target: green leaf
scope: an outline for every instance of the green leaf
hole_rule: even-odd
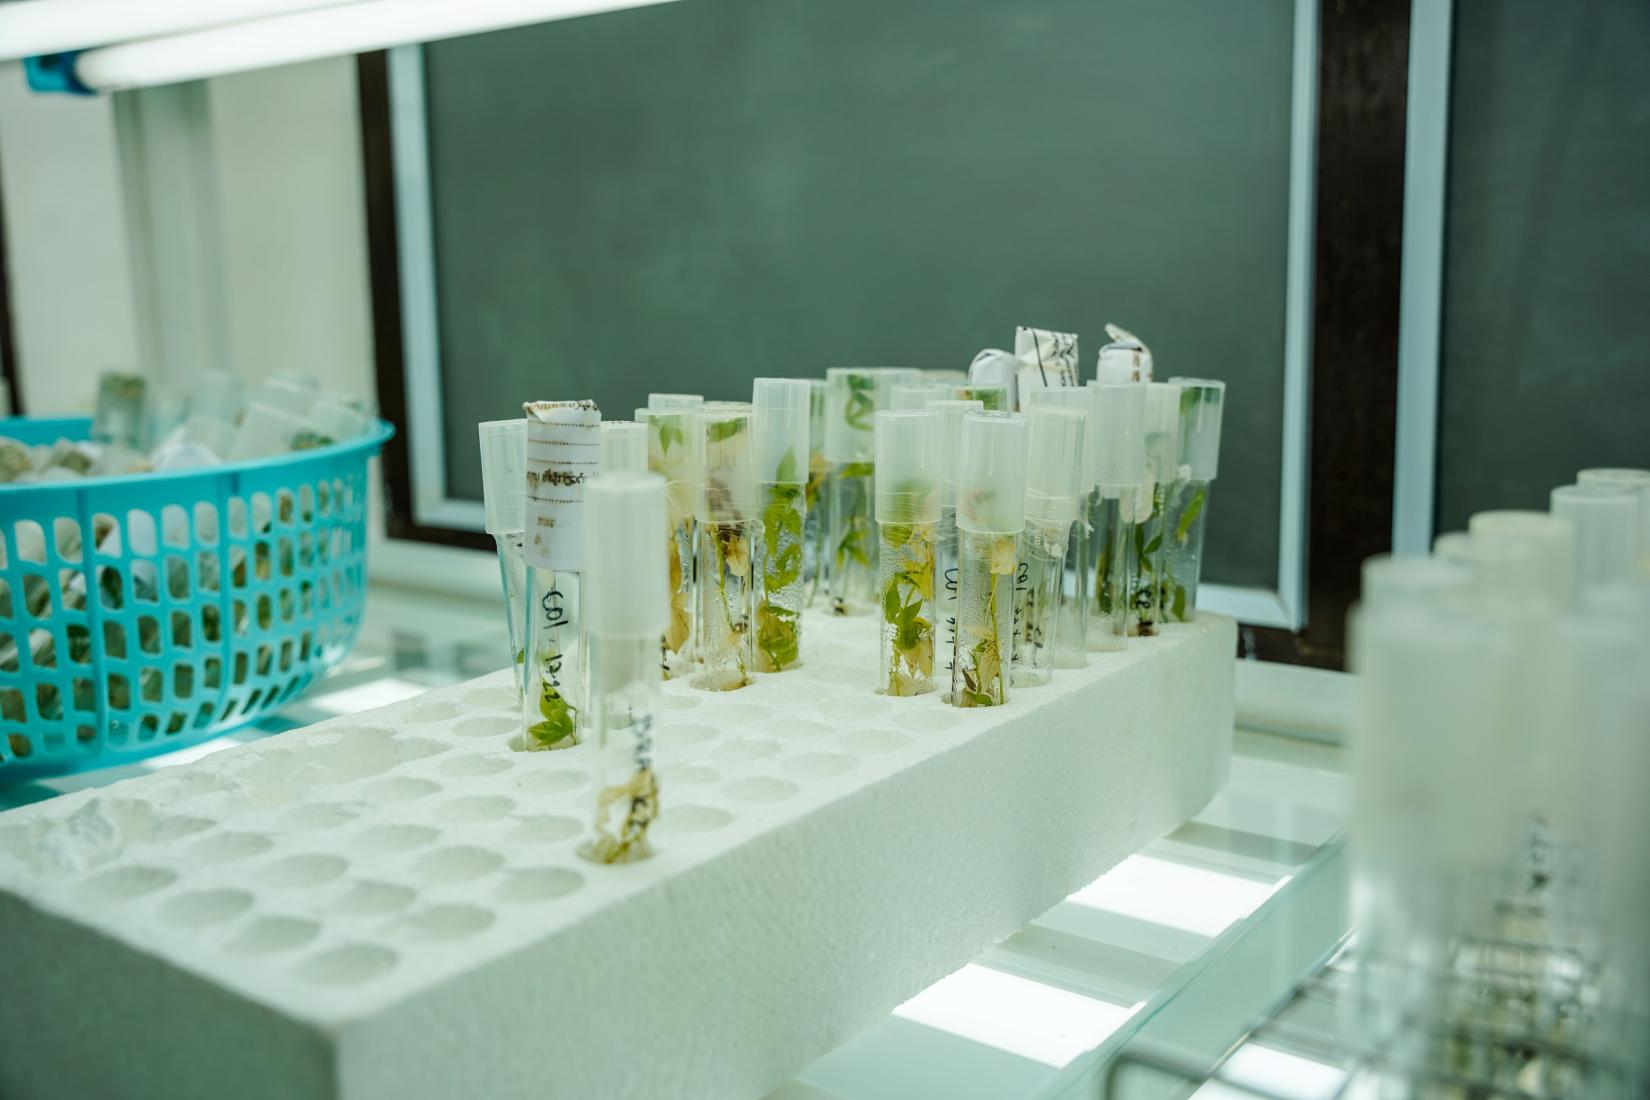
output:
[[[1146,545],[1143,552],[1148,556],[1157,553],[1161,547],[1163,539],[1162,533],[1158,532]]]
[[[1175,530],[1175,537],[1178,542],[1184,543],[1188,540],[1191,529],[1204,507],[1206,492],[1200,488],[1195,493],[1182,513]]]
[[[738,436],[744,429],[746,421],[735,416],[728,419],[710,422],[707,427],[707,440],[713,444],[723,442]]]
[[[883,601],[883,615],[886,622],[898,626],[900,610],[902,606],[897,590],[897,585],[891,582],[885,590]]]
[[[1171,604],[1171,614],[1174,619],[1182,622],[1187,621],[1187,595],[1184,585],[1175,585],[1174,592]]]
[[[788,448],[777,466],[774,481],[784,484],[796,483],[799,479],[797,458],[793,448]]]

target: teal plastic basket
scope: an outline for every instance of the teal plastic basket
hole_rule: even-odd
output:
[[[125,762],[201,742],[254,722],[295,698],[347,653],[358,632],[365,596],[367,465],[394,431],[383,421],[358,440],[274,458],[179,472],[0,487],[0,784]],[[0,419],[0,434],[31,444],[88,437],[89,419]]]

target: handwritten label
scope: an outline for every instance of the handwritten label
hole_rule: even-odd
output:
[[[1073,387],[1078,385],[1078,338],[1076,334],[1055,332],[1018,326],[1015,339],[1015,357],[1021,362],[1016,375],[1021,409],[1028,407],[1027,395],[1031,389],[1044,388]]]
[[[581,572],[583,567],[582,514],[585,482],[599,470],[600,434],[600,412],[594,401],[528,402],[523,407],[528,426],[526,465],[526,562],[531,567]]]

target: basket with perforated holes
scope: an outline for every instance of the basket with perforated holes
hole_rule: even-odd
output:
[[[0,784],[125,762],[200,742],[254,722],[296,697],[347,653],[358,631],[365,597],[367,463],[393,431],[377,421],[372,432],[356,440],[271,458],[194,470],[0,487]],[[13,419],[0,421],[0,435],[31,444],[87,438],[89,419]]]

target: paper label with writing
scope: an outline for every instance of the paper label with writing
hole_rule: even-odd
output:
[[[527,421],[525,558],[528,566],[576,572],[583,571],[582,517],[585,482],[599,471],[600,437],[600,411],[592,400],[552,402],[546,401],[525,403],[523,407]]]

